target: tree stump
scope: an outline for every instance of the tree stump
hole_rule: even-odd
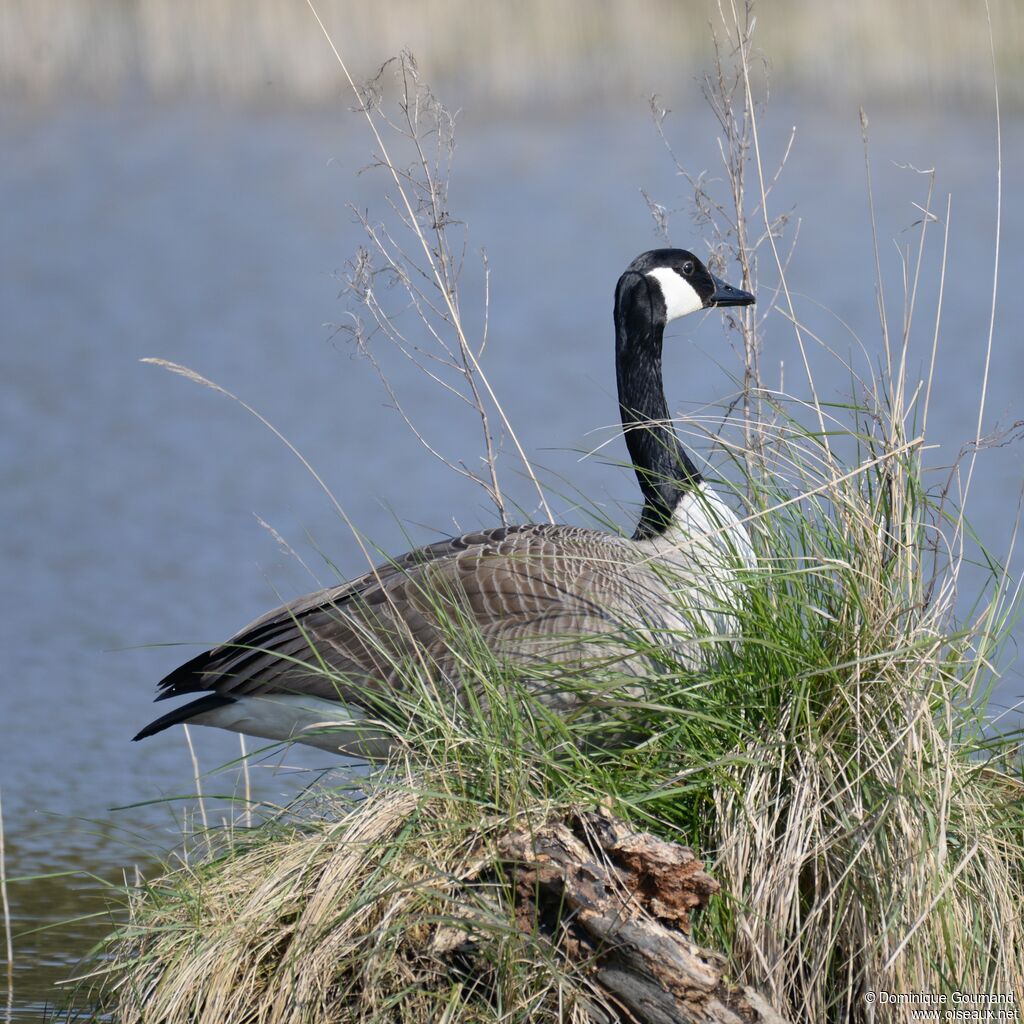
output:
[[[587,964],[588,979],[601,995],[603,1006],[594,1005],[590,1015],[597,1021],[637,1024],[786,1024],[784,1018],[755,990],[730,984],[725,978],[726,962],[720,954],[698,947],[689,938],[689,912],[704,905],[719,888],[689,848],[635,831],[603,809],[564,821],[550,822],[535,830],[518,829],[501,838],[498,849],[510,870],[516,889],[518,923],[531,934],[540,927],[572,961]]]

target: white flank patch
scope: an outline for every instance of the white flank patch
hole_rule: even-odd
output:
[[[647,272],[647,276],[657,280],[666,305],[666,317],[669,321],[703,309],[703,303],[695,289],[677,272],[667,267],[659,267]]]
[[[337,701],[295,694],[241,696],[231,704],[196,715],[190,723],[217,727],[277,741],[293,741],[332,752],[362,757],[385,757],[389,747],[389,735],[369,720],[362,711]]]

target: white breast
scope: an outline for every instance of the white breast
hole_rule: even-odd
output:
[[[739,625],[729,610],[736,608],[742,593],[744,570],[754,568],[756,564],[755,554],[748,534],[736,515],[721,497],[703,483],[684,495],[674,511],[671,524],[663,534],[634,543],[666,571],[665,583],[677,604],[681,620],[697,618],[711,634],[734,635]]]
[[[677,533],[693,539],[699,538],[699,545],[711,547],[728,556],[735,565],[751,568],[755,565],[754,551],[748,533],[731,507],[713,490],[703,483],[684,496],[674,512],[672,524],[668,532],[670,538]]]

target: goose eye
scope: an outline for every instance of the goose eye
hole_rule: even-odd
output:
[[[688,260],[683,263],[682,268],[683,275],[690,276],[694,273],[694,263]]]

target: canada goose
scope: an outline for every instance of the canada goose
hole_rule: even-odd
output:
[[[197,699],[153,721],[134,738],[140,740],[181,722],[213,726],[275,740],[291,740],[332,751],[371,757],[386,754],[391,740],[373,727],[366,694],[386,692],[398,659],[415,648],[443,673],[448,646],[430,596],[446,594],[491,648],[515,658],[539,652],[552,659],[569,656],[554,638],[582,637],[607,634],[626,623],[671,630],[702,616],[732,584],[734,567],[753,560],[748,536],[728,506],[710,491],[673,430],[663,389],[662,348],[664,327],[668,321],[713,306],[745,306],[755,297],[720,280],[691,252],[660,248],[638,256],[620,277],[615,291],[616,371],[622,425],[645,504],[632,539],[568,525],[532,524],[494,528],[435,543],[403,555],[354,580],[302,597],[267,613],[223,644],[193,658],[160,681],[157,700],[202,693]],[[688,587],[689,605],[679,597]]]

